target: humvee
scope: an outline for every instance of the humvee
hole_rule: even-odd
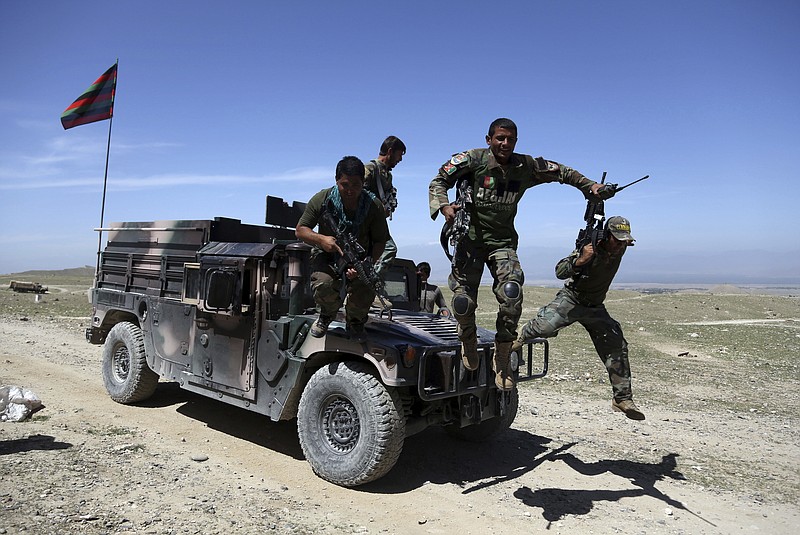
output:
[[[453,436],[467,440],[485,440],[509,428],[517,413],[518,391],[502,392],[495,387],[491,361],[495,332],[479,329],[481,366],[472,373],[463,368],[454,319],[419,311],[419,281],[413,261],[399,258],[383,278],[392,309],[388,315],[382,306],[371,310],[364,343],[348,337],[342,312],[321,339],[306,335],[317,314],[310,287],[309,246],[295,239],[294,228],[306,205],[267,196],[265,225],[253,225],[227,218],[114,223],[101,230],[108,234],[89,296],[93,314],[85,336],[91,344],[103,344],[102,376],[111,399],[129,405],[152,397],[160,379],[177,383],[183,389],[261,414],[274,421],[296,418],[300,445],[315,474],[335,484],[351,488],[381,478],[396,464],[406,437],[437,424]],[[518,381],[541,377],[547,372],[548,344],[541,338],[527,344],[527,368],[520,374],[517,358],[512,359]],[[532,364],[534,353],[543,359],[543,371],[534,374]]]

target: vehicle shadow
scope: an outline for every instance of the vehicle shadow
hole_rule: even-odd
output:
[[[550,523],[569,515],[587,515],[599,501],[614,502],[626,497],[649,496],[662,501],[670,507],[686,511],[711,524],[681,503],[657,489],[655,484],[666,479],[685,480],[684,475],[677,470],[677,453],[666,454],[659,463],[607,459],[594,462],[585,462],[569,451],[576,443],[568,443],[554,449],[549,448],[552,439],[512,428],[486,442],[468,442],[451,437],[442,428],[434,427],[407,438],[398,462],[389,473],[377,481],[357,487],[354,491],[382,494],[399,494],[413,490],[429,483],[458,485],[467,494],[510,481],[534,470],[546,461],[564,463],[576,472],[589,477],[609,473],[628,480],[638,488],[620,490],[540,488],[535,490],[523,485],[514,492],[514,496],[526,505],[542,509],[542,517]],[[203,423],[212,429],[299,460],[304,458],[298,439],[296,420],[275,422],[263,415],[228,405],[182,389],[175,383],[161,383],[154,397],[140,405],[144,407],[164,407],[175,406],[178,413]]]
[[[552,440],[515,429],[509,429],[494,439],[483,442],[468,442],[450,437],[442,428],[431,428],[407,439],[400,458],[394,468],[384,477],[375,482],[356,488],[360,491],[391,494],[406,492],[428,483],[451,483],[461,486],[465,494],[478,490],[484,486],[514,479],[534,469],[551,456],[570,448],[571,444],[550,452],[546,446]],[[491,479],[491,483],[478,483],[487,479]]]
[[[588,514],[597,502],[613,502],[625,497],[649,496],[663,502],[673,508],[683,510],[712,525],[715,525],[692,511],[681,502],[672,498],[655,487],[656,483],[666,479],[685,480],[684,475],[677,470],[677,452],[664,455],[660,463],[650,463],[625,460],[603,460],[587,463],[570,453],[563,452],[551,457],[551,461],[561,461],[578,473],[590,477],[608,473],[627,480],[638,488],[621,490],[602,490],[598,489],[568,490],[557,488],[544,488],[533,490],[526,486],[520,487],[513,495],[528,506],[542,508],[542,518],[548,521],[548,529],[553,521],[557,521],[568,515],[581,515]]]
[[[175,406],[186,402],[195,397],[202,397],[181,388],[177,382],[163,382],[159,382],[154,394],[146,400],[135,404],[139,407],[150,408],[165,408],[171,406]]]
[[[549,438],[536,436],[524,431],[509,429],[496,439],[483,442],[468,442],[453,438],[440,428],[430,428],[405,440],[403,451],[396,465],[387,475],[375,482],[358,487],[360,491],[391,494],[405,492],[419,487],[426,483],[454,483],[465,488],[465,492],[477,491],[481,486],[469,487],[470,483],[494,478],[490,484],[515,478],[533,469],[544,461],[569,447],[563,447],[539,457],[548,451]],[[144,407],[161,408],[175,406],[178,413],[204,423],[210,428],[299,460],[304,459],[298,436],[296,420],[275,422],[263,415],[228,405],[180,388],[177,383],[160,383],[152,398],[138,405]]]
[[[72,448],[73,444],[65,442],[57,442],[54,436],[37,434],[22,439],[0,440],[0,455],[6,455],[35,450],[58,450]]]
[[[203,423],[212,429],[299,460],[304,460],[297,433],[296,420],[275,422],[264,415],[226,404],[183,389],[176,382],[164,382],[159,384],[155,394],[148,400],[138,405],[142,407],[159,408],[174,406],[177,413]]]

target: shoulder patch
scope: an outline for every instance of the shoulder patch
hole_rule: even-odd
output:
[[[556,162],[548,161],[541,157],[536,157],[538,158],[534,158],[534,167],[537,172],[556,172],[560,169]]]
[[[468,154],[465,152],[464,152],[453,155],[450,162],[454,165],[456,165],[456,166],[465,162],[468,160]]]

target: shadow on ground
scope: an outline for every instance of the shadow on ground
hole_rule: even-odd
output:
[[[714,525],[690,510],[681,502],[672,498],[656,488],[656,483],[666,479],[685,480],[683,474],[676,470],[678,453],[670,453],[663,456],[660,463],[649,463],[625,460],[604,460],[588,463],[567,452],[552,455],[549,460],[563,462],[575,471],[589,477],[609,473],[627,480],[638,488],[618,490],[541,488],[534,491],[523,485],[513,495],[526,505],[542,509],[542,517],[550,523],[560,520],[568,515],[584,515],[589,513],[597,502],[614,502],[627,497],[649,496],[663,502],[671,507],[689,512],[707,523]]]
[[[587,463],[568,451],[577,443],[568,443],[554,449],[547,447],[553,440],[513,428],[486,442],[466,442],[453,438],[441,428],[431,428],[406,439],[402,453],[395,467],[383,478],[354,490],[379,494],[399,494],[413,490],[428,483],[459,485],[464,495],[515,479],[534,470],[546,461],[564,463],[578,473],[588,477],[609,473],[627,480],[637,488],[618,490],[545,488],[533,490],[526,486],[519,487],[513,495],[523,503],[542,510],[542,517],[550,523],[571,515],[587,515],[599,501],[614,502],[626,497],[649,496],[662,501],[671,507],[695,514],[681,503],[656,489],[656,483],[665,479],[684,480],[684,476],[677,470],[676,453],[666,454],[658,464],[623,460],[604,460]],[[161,383],[155,395],[140,406],[161,408],[175,406],[178,413],[203,423],[212,429],[299,460],[304,459],[299,443],[296,420],[275,422],[263,415],[228,405],[182,389],[175,383]],[[0,453],[5,452],[0,442]]]
[[[4,440],[0,441],[0,455],[5,455],[37,450],[59,450],[73,447],[73,444],[65,442],[57,442],[53,436],[36,434],[22,439]]]
[[[407,439],[401,457],[392,471],[378,481],[362,486],[358,490],[379,493],[402,493],[419,487],[429,482],[440,484],[446,483],[460,485],[466,494],[481,487],[481,482],[490,478],[492,484],[516,478],[532,470],[545,459],[539,457],[547,451],[546,445],[552,440],[515,429],[510,429],[491,440],[476,443],[463,441],[450,437],[442,428],[430,428]]]
[[[183,389],[176,382],[161,382],[152,398],[138,405],[147,408],[163,408],[174,406],[177,413],[204,423],[210,428],[234,437],[300,460],[304,459],[297,434],[296,420],[289,421],[273,422],[266,416],[221,402]]]

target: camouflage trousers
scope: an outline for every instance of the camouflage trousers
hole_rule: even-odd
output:
[[[509,342],[516,339],[517,327],[522,311],[524,275],[516,251],[510,248],[490,248],[464,240],[457,246],[448,281],[448,286],[454,293],[451,305],[451,310],[459,325],[459,339],[468,340],[476,335],[476,324],[475,311],[477,307],[477,298],[484,267],[488,267],[493,279],[493,292],[499,305],[496,320],[496,342]]]
[[[383,253],[376,263],[375,268],[377,274],[382,276],[388,268],[391,265],[397,254],[397,248],[396,244],[390,235],[387,241],[386,241]]]
[[[628,346],[619,323],[610,316],[604,305],[586,306],[580,304],[575,293],[565,288],[560,290],[552,302],[539,309],[536,317],[530,320],[522,327],[520,338],[525,339],[539,337],[547,338],[556,336],[560,330],[576,322],[580,323],[590,335],[598,355],[606,368],[612,388],[614,399],[618,401],[632,399],[631,376],[628,354]]]
[[[320,314],[334,318],[344,302],[344,295],[346,295],[345,312],[347,324],[361,324],[366,323],[369,310],[375,297],[374,290],[358,278],[351,280],[343,281],[341,276],[336,272],[327,261],[326,255],[320,255],[312,261],[311,287],[316,304]]]

